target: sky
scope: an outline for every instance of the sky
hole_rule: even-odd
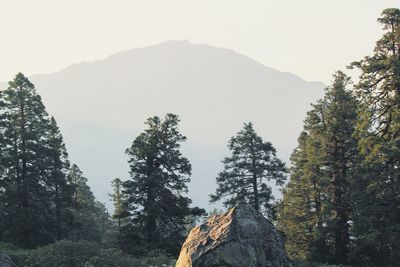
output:
[[[294,73],[307,80],[318,81],[328,84],[334,71],[345,68],[349,63],[371,53],[375,42],[382,35],[381,26],[375,21],[383,9],[389,7],[400,7],[400,0],[305,0],[301,1],[253,0],[248,1],[230,0],[145,0],[139,1],[129,0],[0,0],[0,81],[9,81],[18,71],[28,75],[42,73],[53,73],[74,63],[97,60],[122,50],[151,45],[170,40],[185,40],[197,44],[206,44],[231,49],[248,56],[267,66],[286,72]]]

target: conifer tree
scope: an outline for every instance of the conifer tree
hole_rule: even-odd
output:
[[[284,163],[276,157],[276,151],[270,142],[265,142],[254,130],[252,123],[246,123],[241,131],[234,137],[230,140],[228,146],[231,151],[232,155],[223,160],[224,166],[224,170],[218,175],[217,180],[218,187],[215,194],[211,195],[211,202],[215,202],[223,198],[225,207],[231,207],[240,202],[246,202],[251,204],[257,212],[266,212],[272,219],[273,215],[271,202],[273,199],[272,190],[268,182],[272,180],[278,185],[283,185],[285,178],[286,168]]]
[[[65,238],[79,238],[101,242],[106,228],[110,230],[111,222],[110,217],[101,203],[97,203],[80,170],[74,165],[69,173],[69,165],[68,156],[63,139],[55,119],[49,117],[42,102],[33,84],[20,72],[9,84],[8,88],[0,93],[0,236],[1,240],[19,245],[28,248],[32,248],[50,243]]]
[[[280,228],[287,234],[287,246],[292,256],[302,259],[312,259],[318,261],[326,261],[339,264],[348,264],[350,241],[350,227],[349,222],[352,214],[351,189],[350,185],[355,174],[355,167],[358,161],[357,140],[353,137],[357,116],[357,100],[346,88],[350,80],[343,72],[337,72],[334,76],[333,84],[327,88],[325,97],[315,104],[305,120],[304,132],[299,139],[299,146],[292,155],[293,166],[291,179],[284,191],[284,198],[279,217]]]
[[[59,240],[67,237],[69,231],[71,231],[72,227],[73,216],[71,211],[72,201],[72,196],[74,192],[74,188],[67,180],[67,176],[69,169],[69,165],[68,156],[63,139],[54,117],[51,117],[47,133],[47,144],[46,148],[47,160],[45,168],[46,168],[47,178],[48,195],[49,200],[53,203],[53,207],[51,217],[54,219],[48,223],[50,223],[49,228],[54,228],[56,239]]]
[[[73,189],[67,182],[66,175],[69,166],[68,157],[62,137],[54,118],[49,118],[44,106],[32,83],[20,72],[9,84],[8,88],[0,93],[0,197],[2,201],[0,209],[3,214],[0,220],[2,239],[26,247],[34,247],[64,238],[71,227],[71,215],[69,207]]]
[[[44,106],[32,83],[20,72],[9,84],[8,88],[1,92],[1,101],[0,112],[2,119],[0,132],[1,138],[1,155],[0,164],[2,171],[0,179],[2,187],[0,191],[4,201],[5,215],[1,219],[4,224],[3,239],[27,247],[33,247],[50,242],[53,234],[46,227],[51,218],[49,218],[49,210],[51,210],[51,204],[48,199],[48,177],[46,171],[47,155],[47,132],[49,119]]]
[[[126,217],[127,213],[125,205],[126,205],[126,197],[122,191],[123,189],[123,183],[119,178],[115,178],[111,183],[113,189],[113,193],[111,194],[110,195],[111,199],[113,202],[114,208],[113,219],[116,219],[117,221],[118,228],[120,228],[122,224],[123,218]]]
[[[99,242],[101,241],[101,233],[96,222],[96,218],[98,215],[98,209],[96,205],[96,201],[94,196],[87,182],[87,178],[83,176],[82,172],[76,164],[72,164],[68,174],[68,180],[70,184],[74,186],[74,193],[72,199],[72,211],[74,220],[73,225],[73,231],[69,234],[69,238],[75,240],[87,240]]]
[[[116,238],[117,230],[104,204],[96,200],[94,195],[87,183],[88,179],[84,177],[82,172],[76,164],[72,164],[68,174],[68,181],[74,188],[72,199],[71,211],[73,215],[72,231],[69,232],[67,238],[77,241],[80,240],[86,240],[113,246],[116,245]]]
[[[359,113],[360,118],[357,125],[357,134],[360,140],[360,148],[365,159],[360,167],[360,174],[353,187],[358,190],[354,192],[354,200],[357,204],[354,219],[354,231],[356,247],[354,254],[354,260],[365,266],[395,266],[400,260],[400,200],[399,196],[400,188],[400,10],[395,8],[384,9],[378,22],[382,24],[385,32],[377,42],[372,56],[368,56],[357,62],[352,63],[351,67],[359,69],[361,73],[359,82],[355,85],[355,89],[361,101],[362,106]]]
[[[322,218],[321,214],[323,209],[321,200],[322,196],[321,192],[320,173],[320,165],[317,161],[312,161],[312,155],[315,155],[319,147],[309,145],[312,143],[307,132],[302,132],[298,140],[298,146],[294,151],[291,156],[292,167],[290,180],[283,190],[283,200],[279,203],[278,210],[278,218],[277,218],[279,229],[283,231],[286,238],[286,248],[288,255],[294,259],[304,261],[310,259],[314,246],[319,238],[318,228],[322,227]]]
[[[188,207],[192,201],[183,194],[187,192],[187,184],[190,180],[191,166],[188,159],[182,156],[179,145],[187,139],[178,130],[178,116],[168,113],[163,120],[156,116],[148,119],[146,124],[148,128],[133,141],[132,145],[126,152],[130,157],[129,162],[131,179],[123,183],[124,193],[127,197],[127,207],[130,215],[126,217],[129,223],[122,228],[125,247],[133,253],[138,253],[154,249],[162,249],[174,254],[178,252],[185,237],[186,218],[191,215],[199,215],[206,212],[202,209]]]

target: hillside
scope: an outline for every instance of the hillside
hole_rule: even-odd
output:
[[[87,177],[92,188],[101,201],[108,202],[109,183],[115,176],[125,180],[128,176],[128,164],[124,152],[144,127],[144,122],[149,116],[156,115],[164,116],[166,112],[177,113],[181,119],[181,131],[189,138],[184,147],[184,153],[192,161],[193,175],[189,193],[196,205],[206,207],[208,200],[208,194],[215,190],[215,177],[221,167],[220,162],[227,152],[226,145],[229,138],[241,129],[243,122],[252,121],[259,134],[274,144],[280,157],[287,161],[296,143],[306,111],[310,109],[310,103],[322,96],[324,84],[317,82],[308,82],[293,74],[281,72],[265,66],[250,58],[227,49],[178,41],[169,41],[161,44],[119,52],[102,60],[75,64],[55,73],[30,77],[41,95],[48,110],[57,119],[65,139],[71,160],[79,165]]]

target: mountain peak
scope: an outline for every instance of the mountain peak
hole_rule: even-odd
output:
[[[226,154],[226,143],[242,126],[243,122],[252,121],[261,136],[274,144],[283,159],[288,160],[289,156],[296,144],[297,137],[302,128],[302,122],[311,102],[323,96],[323,83],[308,82],[295,75],[286,73],[267,67],[248,57],[231,50],[203,44],[195,44],[185,41],[170,41],[150,46],[122,51],[100,60],[75,64],[53,74],[32,76],[31,78],[42,98],[50,114],[54,115],[62,129],[72,162],[77,163],[86,174],[95,193],[104,201],[108,201],[109,184],[112,177],[128,177],[128,166],[124,152],[131,142],[143,129],[145,120],[152,115],[162,116],[167,113],[175,113],[181,117],[180,130],[189,138],[184,153],[191,160],[193,167],[193,175],[190,194],[196,205],[206,207],[208,203],[208,194],[214,191],[216,174],[220,171],[220,161]]]

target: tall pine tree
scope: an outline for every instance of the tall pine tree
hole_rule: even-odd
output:
[[[218,175],[217,180],[218,187],[215,194],[211,195],[211,202],[215,202],[223,198],[225,207],[231,207],[240,202],[246,202],[251,204],[257,212],[266,212],[272,219],[273,215],[273,210],[271,201],[273,200],[272,190],[268,182],[272,180],[278,185],[282,185],[285,180],[286,167],[283,162],[276,157],[276,151],[270,142],[265,142],[254,130],[252,123],[247,123],[241,131],[234,137],[230,140],[228,146],[232,153],[231,157],[227,157],[223,160],[224,166],[224,170]]]
[[[99,206],[87,182],[88,182],[87,178],[83,176],[82,172],[76,164],[72,164],[68,174],[68,181],[74,188],[71,208],[73,216],[73,230],[68,237],[73,240],[86,240],[98,242],[101,242],[102,237],[102,233],[100,228],[96,221],[97,217],[101,216],[101,211],[102,207]]]
[[[358,161],[357,140],[353,137],[357,116],[357,100],[346,88],[350,80],[343,72],[337,72],[334,76],[333,84],[327,88],[325,97],[313,106],[305,121],[304,131],[299,139],[299,146],[292,155],[293,166],[291,179],[284,191],[284,198],[278,221],[281,228],[287,235],[287,246],[292,256],[302,259],[312,259],[318,261],[327,261],[340,264],[348,264],[350,241],[350,223],[352,208],[350,185],[355,173],[355,167]]]
[[[115,178],[111,183],[113,189],[113,193],[110,196],[113,203],[114,207],[113,219],[117,220],[117,223],[119,230],[123,224],[123,218],[127,216],[126,203],[126,195],[122,192],[123,188],[123,183],[119,178]]]
[[[69,165],[68,156],[63,139],[54,117],[51,117],[47,132],[47,143],[46,150],[47,158],[45,169],[48,179],[47,177],[48,198],[52,204],[51,215],[52,220],[48,222],[48,227],[49,229],[53,228],[56,236],[56,239],[59,240],[67,237],[70,230],[72,230],[73,215],[71,211],[72,202],[72,198],[74,191],[73,185],[67,181],[67,176],[69,169]]]
[[[129,156],[130,171],[131,179],[123,183],[124,193],[127,197],[127,206],[129,213],[128,219],[129,223],[123,227],[124,239],[126,249],[134,253],[139,253],[153,249],[162,249],[175,254],[179,251],[181,244],[185,237],[186,218],[191,215],[198,215],[205,210],[188,207],[192,201],[183,194],[187,192],[187,184],[190,180],[191,166],[188,159],[182,156],[179,145],[187,138],[178,132],[178,116],[168,113],[163,120],[156,116],[148,119],[146,124],[148,128],[135,139],[132,145],[126,152]]]
[[[50,120],[43,104],[33,85],[23,74],[19,73],[9,84],[8,88],[0,93],[0,114],[1,118],[0,129],[1,152],[0,167],[0,192],[3,202],[2,206],[3,214],[1,218],[2,231],[2,239],[26,247],[33,247],[53,241],[60,237],[61,227],[61,218],[66,210],[63,202],[67,196],[68,187],[63,187],[65,183],[64,169],[67,162],[61,135],[59,133],[54,120]],[[57,197],[54,190],[66,191]]]
[[[302,132],[298,140],[298,146],[291,155],[291,161],[292,163],[290,180],[283,190],[283,199],[278,206],[278,218],[277,218],[279,229],[284,232],[286,239],[286,249],[289,256],[294,259],[304,261],[311,258],[311,252],[314,248],[320,236],[316,229],[322,226],[322,211],[325,207],[322,206],[321,181],[319,180],[320,176],[320,168],[321,164],[317,161],[315,161],[313,155],[318,155],[320,147],[313,144],[308,132]]]
[[[352,63],[351,67],[361,70],[360,81],[354,86],[362,104],[359,114],[360,118],[357,125],[357,134],[360,139],[360,148],[365,158],[360,168],[360,176],[355,182],[354,200],[357,204],[354,219],[354,231],[356,247],[354,254],[354,260],[360,262],[364,266],[396,266],[400,260],[400,199],[399,195],[400,189],[400,9],[390,8],[383,11],[381,16],[378,20],[383,26],[385,32],[382,38],[377,42],[372,56],[368,56],[357,62]]]

